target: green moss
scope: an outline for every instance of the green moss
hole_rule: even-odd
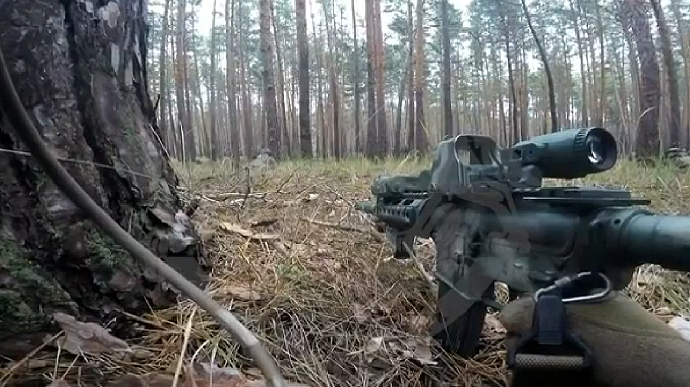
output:
[[[92,229],[87,233],[86,240],[86,244],[91,267],[95,272],[108,277],[114,273],[118,269],[129,265],[131,261],[129,253],[113,241],[110,237],[103,235],[96,229]]]
[[[48,311],[57,309],[68,310],[73,310],[75,307],[70,297],[55,280],[38,265],[30,260],[27,251],[17,245],[14,241],[0,237],[0,275],[4,276],[3,286],[0,290],[0,333],[11,333],[35,330],[39,329],[49,321]]]

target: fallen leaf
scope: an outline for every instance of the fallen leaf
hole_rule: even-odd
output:
[[[406,349],[411,352],[411,358],[417,361],[421,364],[426,365],[435,365],[438,363],[433,360],[433,355],[431,351],[431,340],[428,336],[423,338],[412,338],[405,340]]]
[[[62,348],[71,353],[77,355],[84,353],[94,355],[98,355],[103,353],[118,354],[132,353],[133,352],[126,342],[110,334],[107,330],[95,323],[86,323],[78,321],[73,316],[58,312],[55,312],[52,316],[65,332],[65,336],[60,338],[59,342]]]
[[[186,367],[184,387],[244,387],[246,384],[238,370],[230,367],[218,367],[214,365],[203,363],[194,363]]]
[[[223,222],[219,225],[226,231],[240,235],[247,238],[261,240],[272,240],[279,239],[279,236],[275,234],[257,233],[248,230],[237,224],[227,222]]]
[[[222,295],[227,295],[231,296],[236,299],[240,300],[249,301],[257,301],[262,299],[261,294],[247,286],[241,285],[226,285],[219,289],[218,293]]]

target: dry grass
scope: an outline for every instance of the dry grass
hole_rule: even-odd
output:
[[[195,217],[214,267],[209,292],[262,339],[277,359],[286,378],[314,386],[503,386],[507,380],[501,336],[486,325],[482,351],[475,359],[466,360],[444,353],[428,340],[428,329],[435,310],[435,297],[427,282],[414,265],[402,264],[390,259],[391,249],[371,232],[368,221],[353,208],[355,201],[369,198],[369,185],[377,174],[414,172],[430,166],[428,160],[392,160],[377,164],[361,159],[350,159],[340,163],[319,161],[292,161],[279,164],[275,170],[247,179],[245,172],[234,174],[226,163],[194,165],[177,168],[187,192],[203,197]],[[186,300],[177,307],[146,316],[141,326],[142,339],[131,345],[143,353],[141,362],[94,358],[92,366],[110,375],[117,373],[175,372],[182,351],[186,358],[244,369],[251,374],[256,373],[235,343],[203,312]],[[645,169],[623,161],[614,171],[573,183],[624,186],[653,200],[655,210],[674,213],[690,213],[690,174],[663,167]],[[630,293],[646,307],[664,318],[676,314],[689,314],[687,276],[661,270],[653,266],[644,266],[630,286]],[[250,239],[224,230],[223,223],[234,223],[254,232],[279,236],[279,241]],[[421,246],[419,257],[427,271],[433,267],[432,246]],[[248,186],[255,195],[216,201],[220,194],[235,192],[246,193]],[[56,363],[56,374],[63,375],[72,361],[63,354],[65,360]],[[324,222],[354,226],[354,232],[326,226]],[[424,364],[430,359],[427,349],[431,352],[435,364]],[[191,327],[186,344],[185,326]],[[76,378],[76,366],[69,371]],[[269,225],[251,226],[263,221]]]

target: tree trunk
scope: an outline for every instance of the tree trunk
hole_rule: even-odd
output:
[[[63,165],[84,189],[123,227],[148,246],[154,235],[158,238],[172,238],[171,226],[181,227],[189,241],[177,240],[179,260],[190,258],[196,248],[194,229],[184,216],[174,217],[181,204],[176,193],[177,179],[155,133],[155,113],[147,91],[146,35],[144,11],[131,0],[119,1],[119,17],[96,18],[79,2],[37,1],[29,7],[23,1],[13,0],[0,3],[0,45],[21,100],[47,144],[61,158],[92,161],[109,167],[65,161]],[[45,174],[33,158],[16,153],[2,153],[0,201],[4,204],[0,242],[0,267],[3,273],[0,291],[0,356],[18,360],[41,343],[44,336],[60,331],[50,316],[57,311],[103,323],[113,320],[112,333],[126,339],[132,323],[121,312],[136,314],[149,312],[151,307],[172,306],[176,300],[158,275],[144,267],[97,229]],[[0,124],[0,147],[25,152],[24,146],[6,124]],[[157,252],[162,256],[171,255],[167,248]],[[45,29],[46,20],[59,21]]]
[[[341,140],[339,124],[338,93],[336,77],[336,71],[334,47],[334,33],[331,23],[335,17],[334,12],[329,12],[326,2],[323,2],[324,19],[325,19],[327,39],[328,49],[328,63],[329,85],[329,96],[331,101],[332,115],[332,126],[333,130],[332,145],[334,158],[338,161],[341,157]]]
[[[605,70],[606,64],[605,55],[604,32],[603,24],[601,14],[601,7],[597,0],[594,1],[594,6],[596,14],[597,30],[600,47],[600,89],[599,110],[596,125],[600,126],[600,127],[604,125],[604,120],[606,105],[606,81],[605,83],[606,76]]]
[[[376,97],[377,105],[376,109],[377,125],[377,152],[379,156],[383,158],[387,156],[388,150],[387,121],[385,105],[385,93],[384,88],[385,84],[384,71],[384,51],[382,30],[381,7],[381,0],[376,0],[374,4],[374,24],[375,60],[376,66],[375,70],[376,86]]]
[[[667,76],[670,114],[668,121],[669,147],[680,147],[681,142],[680,129],[680,106],[677,75],[675,63],[673,59],[672,48],[668,30],[662,9],[658,0],[650,0],[652,5],[653,11],[657,22],[661,46],[662,55]]]
[[[281,156],[279,138],[281,131],[278,124],[275,83],[274,76],[273,51],[271,42],[270,13],[270,9],[269,0],[259,0],[260,24],[260,29],[262,73],[264,92],[264,105],[266,118],[268,147],[274,157],[278,158]]]
[[[407,141],[406,152],[409,152],[413,149],[417,149],[417,140],[415,137],[415,115],[414,92],[415,66],[414,62],[415,58],[414,53],[414,44],[415,34],[412,16],[413,12],[413,5],[412,0],[408,0],[408,13],[409,17],[408,24],[409,28],[408,47],[408,55],[411,59],[410,70],[407,75],[407,86],[408,90],[407,101]]]
[[[297,35],[299,55],[299,115],[300,137],[300,144],[301,156],[310,158],[313,157],[312,147],[311,130],[310,95],[309,62],[309,49],[307,33],[305,0],[297,0],[296,13]]]
[[[270,8],[270,15],[272,22],[274,42],[274,47],[273,45],[277,63],[276,70],[278,84],[277,91],[277,106],[279,121],[279,127],[282,128],[280,134],[282,151],[289,157],[291,156],[291,150],[290,137],[288,133],[288,127],[286,114],[285,93],[285,86],[283,64],[281,49],[274,9],[273,0],[270,0],[269,4]]]
[[[233,160],[233,164],[235,168],[239,168],[240,162],[240,140],[239,129],[237,125],[236,85],[235,80],[235,62],[233,58],[234,50],[234,26],[235,16],[234,12],[235,0],[226,0],[225,9],[226,37],[226,85],[228,92],[227,102],[228,106],[228,128],[230,135],[231,148]]]
[[[218,128],[217,130],[216,97],[215,81],[216,75],[216,35],[215,31],[216,23],[216,0],[213,1],[211,36],[210,59],[210,120],[211,142],[211,159],[215,161],[220,158]]]
[[[185,82],[185,72],[184,59],[185,55],[184,38],[185,0],[178,0],[178,5],[176,21],[176,57],[175,70],[176,101],[178,120],[178,124],[182,135],[183,155],[185,161],[191,161],[191,151],[187,148],[189,144],[187,139],[188,135],[187,131],[190,129],[187,125],[185,102],[185,94],[184,90]]]
[[[557,110],[553,80],[546,53],[536,32],[532,24],[531,17],[525,2],[525,0],[521,0],[523,10],[527,20],[529,28],[537,46],[541,59],[543,63],[548,86],[548,90],[551,125],[551,132],[554,133],[558,131],[558,125]]]
[[[368,157],[374,157],[377,152],[377,131],[376,108],[376,98],[375,94],[376,82],[374,73],[375,63],[375,35],[373,1],[366,1],[365,7],[366,15],[365,17],[366,23],[367,73],[367,109],[368,107],[367,126],[366,153]]]
[[[244,40],[244,35],[242,25],[244,21],[243,14],[242,1],[238,1],[238,19],[240,23],[239,34],[239,54],[240,70],[242,107],[244,120],[243,124],[244,140],[244,150],[245,156],[249,161],[255,156],[254,133],[252,123],[252,113],[251,102],[249,96],[249,87],[247,81],[245,63],[246,42]]]
[[[671,0],[670,3],[673,14],[676,21],[678,32],[680,39],[681,52],[684,65],[685,83],[685,89],[686,93],[685,97],[687,102],[684,108],[683,121],[681,125],[685,138],[686,147],[690,148],[690,39],[685,21],[682,16],[681,12],[679,8],[678,0]]]
[[[423,25],[424,9],[424,0],[417,0],[416,9],[416,14],[415,61],[415,82],[414,86],[415,100],[415,133],[417,150],[425,154],[428,152],[428,141],[426,133],[426,126],[423,107],[423,97],[425,80],[424,65],[424,30]]]
[[[361,151],[360,117],[361,116],[360,109],[360,73],[359,64],[360,60],[359,55],[360,55],[359,42],[357,35],[357,28],[355,6],[355,0],[351,0],[353,36],[354,43],[353,46],[353,56],[352,60],[354,65],[354,118],[355,140],[355,152],[358,153]]]
[[[158,109],[159,113],[159,129],[158,133],[160,140],[166,148],[170,148],[170,133],[166,116],[167,112],[168,94],[169,83],[166,75],[167,59],[166,55],[167,51],[166,46],[169,30],[169,12],[172,0],[166,0],[162,24],[162,33],[160,46],[159,67],[159,95],[160,101]]]
[[[660,142],[658,124],[659,119],[660,85],[659,78],[660,72],[656,57],[656,53],[650,28],[647,17],[648,11],[647,4],[642,0],[626,0],[626,10],[637,45],[637,51],[640,62],[641,85],[640,90],[640,116],[637,129],[636,150],[637,156],[644,158],[658,156]]]
[[[441,27],[443,60],[442,83],[443,113],[444,121],[444,128],[445,136],[452,136],[453,130],[451,99],[451,81],[450,58],[450,44],[448,12],[448,0],[441,0]]]

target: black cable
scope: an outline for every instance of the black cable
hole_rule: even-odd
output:
[[[184,294],[194,301],[219,322],[221,326],[230,332],[255,361],[269,383],[275,387],[284,387],[285,383],[275,361],[252,333],[228,311],[197,287],[151,252],[128,233],[115,221],[88,195],[62,166],[56,157],[45,144],[23,106],[14,86],[1,50],[0,51],[0,106],[6,115],[17,136],[23,140],[35,158],[58,187],[72,201],[99,226],[132,255],[152,267]]]

